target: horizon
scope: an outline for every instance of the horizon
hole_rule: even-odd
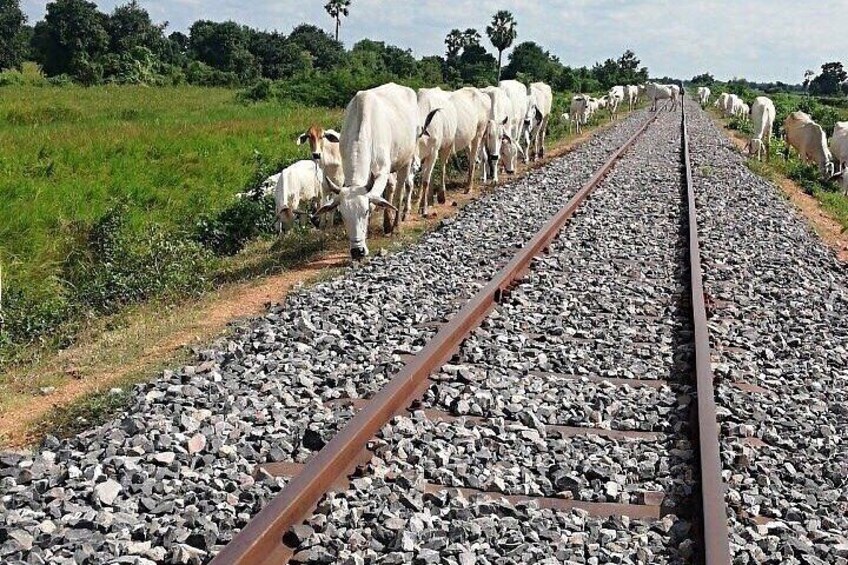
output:
[[[516,44],[533,40],[569,67],[590,67],[609,58],[616,59],[628,49],[634,51],[653,78],[667,76],[685,80],[706,72],[723,81],[741,77],[751,82],[801,84],[807,68],[819,73],[823,63],[840,60],[839,53],[848,53],[848,35],[838,32],[841,26],[826,14],[838,13],[836,1],[825,0],[816,7],[799,6],[786,0],[752,0],[744,8],[722,9],[727,2],[715,1],[696,4],[674,5],[666,0],[603,0],[591,3],[587,0],[547,0],[531,3],[527,1],[457,0],[448,6],[434,0],[415,1],[353,0],[349,17],[342,20],[340,39],[347,49],[365,38],[410,49],[417,58],[436,54],[444,56],[444,38],[451,29],[474,27],[483,35],[483,47],[495,51],[485,36],[485,27],[498,9],[512,10],[518,23]],[[248,10],[230,0],[212,3],[195,0],[151,0],[139,2],[155,23],[169,22],[165,32],[186,31],[194,21],[203,19],[217,21],[231,20],[254,28],[288,34],[294,26],[308,22],[333,35],[333,22],[323,9],[323,0],[312,2],[285,0],[280,4],[260,0]],[[40,0],[23,0],[22,7],[32,25],[43,18],[47,3]],[[107,0],[94,2],[106,14],[126,1]],[[764,12],[773,18],[760,34],[750,34]],[[658,12],[667,7],[679,11],[679,17],[670,20]],[[581,34],[560,34],[571,26],[585,31]],[[763,67],[765,60],[776,60],[767,71]],[[551,10],[561,14],[561,18],[549,18]],[[661,34],[656,31],[660,25],[668,27]],[[504,52],[504,65],[511,50]],[[817,41],[821,37],[829,37],[827,42]],[[664,45],[656,39],[666,37]]]

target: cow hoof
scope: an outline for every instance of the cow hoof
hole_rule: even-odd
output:
[[[445,193],[439,193],[437,197],[438,203],[441,204],[445,204],[446,202],[446,197]]]

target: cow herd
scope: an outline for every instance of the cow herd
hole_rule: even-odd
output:
[[[782,124],[787,151],[791,147],[796,151],[803,162],[816,165],[823,180],[830,181],[840,181],[844,193],[848,195],[848,177],[844,174],[848,161],[848,122],[836,122],[829,144],[824,129],[805,112],[796,111],[789,114]],[[724,116],[751,122],[753,133],[745,149],[748,154],[762,160],[764,154],[768,159],[776,116],[776,109],[772,100],[764,96],[757,96],[750,107],[739,96],[729,93],[722,93],[713,104]],[[708,88],[702,86],[698,91],[700,101],[703,107],[708,103],[710,93]]]
[[[468,166],[466,192],[472,192],[480,166],[483,182],[498,182],[500,172],[515,173],[520,158],[524,163],[543,156],[547,128],[553,102],[553,92],[548,84],[537,82],[528,86],[515,80],[503,80],[496,86],[482,88],[466,87],[452,92],[436,88],[412,89],[392,83],[358,92],[346,107],[341,132],[314,125],[297,138],[297,144],[309,143],[312,158],[296,162],[264,182],[263,193],[274,195],[277,230],[282,230],[293,222],[302,202],[317,201],[320,205],[315,215],[326,225],[330,213],[336,210],[340,213],[349,240],[351,257],[358,260],[368,254],[367,231],[372,208],[382,208],[384,232],[391,233],[412,210],[416,172],[420,170],[420,189],[415,201],[421,214],[426,216],[433,199],[432,175],[438,163],[441,167],[441,182],[435,196],[441,204],[445,202],[446,169],[449,158],[455,154],[466,154]]]

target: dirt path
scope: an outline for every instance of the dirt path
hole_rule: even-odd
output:
[[[309,262],[281,273],[262,277],[246,282],[228,284],[198,300],[170,306],[150,304],[140,306],[125,316],[117,328],[81,335],[76,344],[26,369],[17,369],[10,380],[25,383],[37,382],[51,385],[47,394],[22,394],[0,411],[0,448],[18,448],[35,443],[51,430],[43,424],[45,417],[56,408],[66,407],[93,394],[151,379],[159,371],[189,358],[188,349],[208,343],[225,332],[232,322],[262,314],[270,303],[283,301],[292,288],[328,275],[348,265],[348,250],[344,241],[332,241],[327,250]],[[433,207],[430,217],[423,219],[416,214],[402,224],[399,234],[390,237],[380,236],[370,238],[369,245],[373,251],[412,242],[423,233],[436,227],[441,219],[455,215],[466,204],[481,193],[479,185],[471,196],[459,190],[449,191],[447,204]],[[529,169],[539,167],[568,152],[595,133],[611,126],[606,124],[592,131],[570,139],[551,148],[545,158],[518,170],[516,176],[521,176]]]
[[[835,251],[837,256],[840,261],[848,262],[848,231],[844,231],[841,223],[825,210],[814,196],[808,194],[794,182],[776,173],[771,180],[781,188],[783,192],[796,208],[806,219],[820,238],[831,248]],[[717,120],[737,148],[742,152],[748,141],[746,137],[737,131],[727,128],[721,121]]]

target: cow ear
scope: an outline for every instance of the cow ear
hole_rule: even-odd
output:
[[[301,144],[305,143],[308,138],[308,137],[307,133],[302,133],[297,139],[296,141],[297,145],[301,145]]]
[[[323,138],[333,143],[340,143],[340,137],[339,133],[334,130],[326,130],[324,133]]]

